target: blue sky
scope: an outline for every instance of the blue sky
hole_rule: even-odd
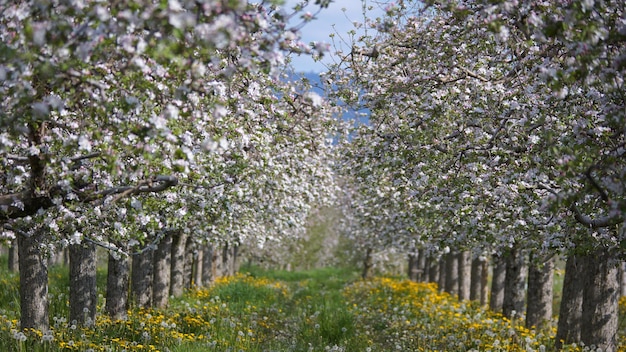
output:
[[[363,22],[363,4],[362,0],[334,0],[328,8],[324,9],[318,14],[314,20],[306,24],[301,30],[302,39],[306,44],[314,41],[331,43],[330,33],[336,33],[334,40],[337,46],[341,45],[341,49],[348,52],[351,44],[343,42],[339,37],[340,34],[345,41],[349,41],[348,31],[354,29],[353,21]],[[305,55],[297,56],[293,56],[292,63],[296,70],[300,72],[321,72],[327,70],[323,63],[332,62],[332,53],[334,50],[331,44],[331,52],[326,55],[322,61],[322,63],[316,62],[311,58]],[[382,10],[380,10],[380,5],[371,0],[366,0],[367,5],[372,5],[375,10],[370,16],[374,16],[382,14]],[[319,7],[314,4],[315,0],[310,0],[308,6],[304,8],[304,12],[316,13]],[[287,13],[290,13],[292,8],[302,0],[287,0],[284,6]],[[292,24],[294,25],[301,22],[300,18],[295,18]]]

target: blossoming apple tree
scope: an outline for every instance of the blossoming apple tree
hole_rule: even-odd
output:
[[[269,234],[254,224],[274,222],[272,236],[284,235],[286,226],[298,227],[312,200],[324,197],[332,181],[325,161],[328,150],[327,137],[332,134],[331,110],[318,95],[294,87],[283,78],[284,51],[311,52],[310,48],[298,41],[297,31],[286,27],[289,13],[270,0],[251,5],[244,1],[212,2],[174,1],[136,1],[107,3],[75,1],[20,2],[1,4],[0,96],[4,97],[0,114],[0,151],[3,174],[0,186],[0,221],[6,234],[17,234],[20,257],[22,328],[47,329],[47,274],[43,252],[65,244],[97,243],[117,252],[125,250],[131,242],[151,245],[159,232],[172,227],[211,241],[260,241]]]
[[[615,350],[615,299],[611,298],[614,270],[611,264],[623,240],[624,202],[624,113],[623,90],[625,22],[623,4],[610,2],[545,3],[511,1],[495,4],[480,1],[426,2],[401,1],[388,7],[386,16],[364,23],[377,34],[356,38],[350,52],[338,53],[341,60],[327,80],[340,88],[337,96],[347,103],[371,109],[371,126],[351,144],[349,172],[361,187],[376,185],[378,194],[368,194],[371,203],[382,203],[381,199],[399,198],[411,212],[423,242],[475,247],[490,251],[516,247],[556,249],[571,255],[588,253],[590,274],[597,290],[585,290],[582,341]],[[412,231],[397,231],[388,223],[389,231],[376,233],[398,243],[397,237]],[[594,318],[590,312],[601,307],[611,319]],[[383,208],[361,213],[372,220]]]

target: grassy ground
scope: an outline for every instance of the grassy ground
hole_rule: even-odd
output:
[[[53,268],[50,275],[51,332],[21,332],[18,328],[18,277],[5,271],[3,266],[0,272],[0,351],[192,351],[490,351],[538,351],[551,349],[554,327],[541,332],[529,331],[519,322],[507,320],[483,310],[474,303],[460,302],[446,294],[440,294],[434,285],[415,283],[395,278],[377,278],[366,281],[358,280],[358,272],[331,268],[300,272],[264,271],[254,267],[244,268],[243,273],[234,277],[221,279],[209,288],[189,291],[183,298],[173,301],[167,310],[130,310],[128,320],[115,322],[99,313],[95,328],[80,328],[67,321],[67,269]],[[105,274],[101,272],[99,286],[102,291]],[[100,310],[104,303],[101,297]],[[570,351],[580,349],[569,347]]]

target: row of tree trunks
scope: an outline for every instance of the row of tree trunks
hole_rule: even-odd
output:
[[[568,344],[582,342],[588,346],[594,345],[605,351],[613,352],[617,350],[618,299],[622,290],[621,285],[624,278],[619,275],[624,266],[618,262],[615,255],[602,247],[583,255],[572,255],[567,257],[556,339],[556,348],[561,349],[563,341]],[[491,295],[489,307],[494,311],[502,312],[504,316],[511,318],[519,317],[526,313],[525,325],[529,328],[543,328],[552,318],[553,287],[555,264],[555,256],[533,251],[529,253],[512,247],[508,252],[493,257]],[[461,283],[470,277],[469,299],[480,300],[482,305],[487,302],[486,279],[488,275],[487,262],[474,257],[469,266],[465,254],[459,253],[449,253],[437,259],[431,258],[422,265],[419,261],[420,252],[414,252],[411,261],[409,273],[412,280],[437,282],[446,292],[457,295],[461,299],[465,299],[465,289]]]
[[[136,306],[143,307],[153,306],[166,307],[170,292],[180,292],[194,284],[209,284],[221,275],[233,275],[238,269],[237,246],[225,247],[222,251],[205,246],[195,252],[201,254],[194,257],[185,237],[177,233],[167,233],[154,247],[150,246],[130,257],[116,252],[110,252],[108,258],[107,294],[105,306],[105,312],[116,320],[126,319],[130,296]],[[25,329],[31,328],[43,331],[49,330],[48,284],[48,272],[49,258],[40,250],[46,236],[45,229],[37,229],[29,236],[20,234],[12,248],[17,251],[15,258],[19,259],[21,327]],[[96,246],[91,242],[85,241],[80,244],[72,244],[68,249],[70,272],[70,320],[82,326],[95,325],[97,301],[96,278]],[[187,287],[174,286],[174,281],[169,279],[171,274],[180,275],[189,277]],[[182,256],[183,260],[175,267],[173,258]],[[186,265],[193,270],[184,271],[185,263],[194,261],[194,265]],[[178,283],[184,283],[186,278],[180,277]]]
[[[488,262],[483,258],[476,258],[472,259],[472,254],[468,251],[449,253],[443,256],[439,259],[429,258],[424,250],[420,250],[409,255],[408,275],[411,280],[419,282],[437,282],[444,291],[457,296],[462,300],[477,300],[483,305],[487,303],[488,293],[487,281],[488,279]]]

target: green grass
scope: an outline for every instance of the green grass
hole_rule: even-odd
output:
[[[376,278],[366,281],[360,280],[357,270],[328,268],[295,272],[262,270],[256,267],[244,267],[241,274],[234,277],[222,278],[210,287],[187,292],[182,298],[173,300],[167,309],[130,310],[127,322],[112,321],[102,314],[102,297],[95,328],[74,328],[68,321],[68,273],[66,268],[54,267],[50,269],[51,323],[54,340],[46,343],[41,333],[29,333],[26,341],[21,341],[17,323],[19,316],[17,289],[18,276],[0,267],[0,351],[156,351],[383,351],[397,350],[408,351],[487,351],[518,351],[550,349],[555,331],[553,327],[537,333],[525,329],[520,321],[510,321],[484,310],[475,303],[461,302],[446,294],[439,293],[433,285],[412,283],[398,278]],[[98,274],[99,291],[103,293],[106,273],[102,270]],[[568,346],[565,351],[580,350]],[[620,306],[626,306],[626,300]]]

